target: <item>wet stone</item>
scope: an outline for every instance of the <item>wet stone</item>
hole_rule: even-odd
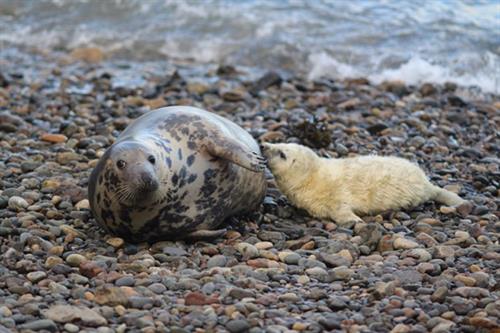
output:
[[[247,332],[250,327],[250,326],[246,320],[242,319],[239,319],[235,320],[231,320],[226,323],[226,328],[229,332],[234,333],[240,333]]]
[[[41,271],[36,271],[38,272],[31,272],[27,274],[27,279],[34,283],[35,283],[45,278],[47,275],[46,273]]]
[[[27,330],[40,331],[44,330],[52,332],[56,332],[57,330],[57,326],[54,322],[54,321],[47,319],[39,319],[41,320],[37,320],[26,323],[20,326],[21,329]]]
[[[13,196],[9,198],[8,203],[8,207],[13,210],[16,211],[22,211],[26,209],[29,205],[27,201],[21,197],[15,196]]]
[[[164,254],[171,256],[184,256],[188,254],[184,249],[176,247],[164,247],[162,251],[163,251]]]
[[[162,284],[160,283],[152,283],[148,288],[156,294],[161,294],[165,292],[167,288]]]
[[[223,255],[216,255],[214,256],[208,260],[207,265],[208,268],[219,267],[225,267],[227,263],[227,258]]]
[[[132,276],[125,276],[120,278],[115,281],[115,285],[120,286],[131,286],[135,285],[135,278]]]
[[[300,255],[294,252],[291,252],[285,251],[283,252],[279,252],[278,255],[281,261],[287,264],[296,265],[298,264],[301,257]]]
[[[70,254],[66,259],[66,261],[69,265],[78,267],[81,263],[87,260],[85,257],[79,254],[73,253],[75,254]]]

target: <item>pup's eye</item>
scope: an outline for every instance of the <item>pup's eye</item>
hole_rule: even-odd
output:
[[[279,156],[280,154],[280,158],[281,158],[285,160],[286,160],[286,154],[284,152],[280,151]]]
[[[121,169],[125,168],[126,164],[126,162],[122,160],[118,160],[116,163],[116,166],[120,169]]]
[[[151,164],[155,164],[156,161],[154,156],[152,155],[151,154],[148,158],[148,160]]]

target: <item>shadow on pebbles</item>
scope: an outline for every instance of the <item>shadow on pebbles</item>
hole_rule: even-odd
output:
[[[230,66],[212,67],[172,66],[158,63],[128,64],[112,61],[89,65],[83,63],[61,64],[42,58],[5,59],[0,68],[0,331],[99,332],[312,332],[335,331],[362,332],[499,332],[500,303],[499,140],[500,98],[450,84],[410,86],[394,81],[375,86],[364,79],[339,81],[323,80],[311,82],[298,77],[266,73],[246,73]],[[252,217],[230,224],[228,235],[211,243],[160,242],[153,244],[129,244],[100,230],[93,222],[86,197],[87,177],[103,152],[131,120],[153,108],[177,104],[200,106],[236,121],[260,141],[300,142],[315,148],[322,156],[339,157],[372,154],[401,156],[421,164],[433,182],[451,190],[474,203],[472,207],[448,208],[429,203],[412,211],[390,212],[366,218],[352,229],[341,229],[330,221],[319,221],[290,206],[278,190],[269,174],[269,191],[261,210]]]

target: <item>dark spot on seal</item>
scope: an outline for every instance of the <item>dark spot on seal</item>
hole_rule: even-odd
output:
[[[105,197],[103,201],[103,202],[105,206],[105,207],[109,207],[111,206],[111,202],[108,197]]]
[[[179,160],[182,160],[183,159],[182,152],[182,151],[179,147],[178,152],[178,156]]]
[[[112,223],[110,224],[115,224],[115,217],[112,211],[107,209],[101,209],[101,216],[104,221],[108,221]],[[107,204],[106,207],[109,207]]]
[[[103,181],[103,178],[102,173],[99,177],[99,182],[98,180],[99,185],[101,185]]]
[[[179,179],[179,175],[178,177],[177,173],[174,173],[171,179],[172,182],[174,186],[176,186]]]
[[[197,175],[195,174],[191,174],[188,179],[187,182],[189,184],[193,183],[197,178]]]
[[[120,208],[119,218],[123,221],[129,224],[131,224],[132,223],[131,218],[129,212],[129,207],[128,207],[121,205]]]
[[[96,198],[98,205],[101,201],[101,193],[97,193]]]
[[[197,148],[197,144],[193,141],[188,141],[187,145],[190,150],[195,150]]]
[[[167,139],[155,139],[154,142],[157,146],[161,148],[168,153],[169,153],[173,150],[166,144],[169,143],[171,142]]]
[[[215,181],[214,176],[216,172],[212,169],[209,169],[204,172],[204,183],[200,190],[202,195],[207,198],[208,198],[216,191],[217,187],[215,184]]]
[[[170,157],[166,157],[165,160],[169,168],[173,167],[172,166],[172,159],[171,161]]]
[[[109,187],[109,185],[113,185],[115,186],[119,183],[119,179],[117,175],[109,168],[107,168],[104,174],[105,184],[106,187]]]
[[[180,180],[178,184],[178,187],[179,189],[184,187],[185,186],[187,181],[186,176],[186,172],[183,173],[185,174],[180,174],[179,176]]]
[[[191,155],[187,158],[187,162],[186,160],[188,166],[190,166],[194,163],[195,159],[195,155],[193,154]]]
[[[214,177],[216,173],[217,172],[213,169],[207,169],[204,173],[205,181],[206,181]]]
[[[179,173],[179,176],[181,179],[186,178],[187,172],[187,170],[185,166],[182,166],[182,167]]]

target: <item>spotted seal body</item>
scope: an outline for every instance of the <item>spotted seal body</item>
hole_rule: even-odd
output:
[[[107,230],[131,241],[139,241],[161,239],[180,239],[205,235],[209,236],[220,234],[214,230],[228,217],[249,212],[257,208],[263,199],[266,189],[264,170],[265,165],[257,143],[246,131],[231,121],[212,113],[193,107],[175,106],[150,111],[130,124],[101,158],[89,178],[89,201],[96,221]]]

